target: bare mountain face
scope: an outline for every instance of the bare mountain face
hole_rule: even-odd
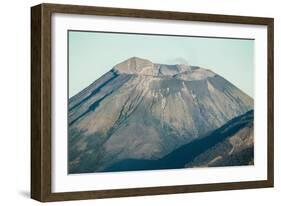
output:
[[[125,159],[117,162],[104,169],[104,171],[127,171],[142,170],[165,169],[187,168],[194,167],[210,167],[229,166],[252,165],[254,162],[254,151],[253,128],[254,112],[252,110],[231,120],[219,128],[202,138],[199,138],[176,149],[162,158],[155,160]]]
[[[241,115],[253,109],[253,99],[222,77],[209,70],[199,67],[184,65],[172,65],[156,64],[144,59],[133,57],[117,65],[93,83],[69,100],[69,146],[68,150],[69,162],[69,173],[77,173],[101,171],[113,164],[126,159],[157,160],[162,158],[178,148],[193,141],[203,137],[217,129],[232,119]]]

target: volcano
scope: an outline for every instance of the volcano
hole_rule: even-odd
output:
[[[195,142],[200,142],[204,145],[206,141],[199,141],[207,137],[221,140],[210,146],[200,153],[184,162],[184,167],[205,166],[212,161],[207,154],[211,151],[216,151],[224,145],[232,146],[222,142],[227,140],[211,136],[220,132],[214,133],[236,118],[233,124],[237,124],[237,117],[242,116],[253,109],[253,99],[221,76],[208,69],[197,66],[191,66],[182,64],[170,65],[154,63],[148,60],[136,57],[132,57],[118,64],[83,90],[69,99],[68,108],[68,170],[70,174],[77,173],[106,172],[109,167],[128,160],[146,161],[153,162],[164,159],[186,145],[191,145]],[[252,128],[251,123],[247,122],[247,133],[243,132],[244,128],[240,127],[230,135],[237,134],[233,141],[237,140],[237,135],[243,134],[243,140],[253,147]],[[238,158],[240,165],[251,163],[253,158],[248,156],[244,159]],[[233,162],[230,155],[224,157],[222,153],[220,161],[227,165],[226,161]],[[173,164],[166,160],[165,168],[173,168]],[[139,171],[147,168],[143,167],[136,167]],[[132,170],[127,165],[125,170]],[[149,166],[153,169],[160,168]],[[240,157],[237,153],[235,158]]]

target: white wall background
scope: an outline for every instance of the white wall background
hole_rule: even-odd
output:
[[[1,128],[0,161],[1,165],[0,174],[0,201],[1,205],[40,205],[36,201],[29,199],[30,171],[30,52],[30,7],[37,4],[41,3],[41,1],[33,0],[25,1],[7,0],[1,2],[0,23],[1,21],[0,44],[0,93],[1,97],[0,102],[0,122]],[[281,86],[281,73],[279,69],[281,66],[281,49],[280,45],[281,31],[281,15],[279,1],[273,0],[169,0],[82,0],[78,1],[70,0],[60,0],[55,1],[44,1],[47,3],[57,3],[78,4],[102,6],[136,8],[193,12],[259,16],[275,17],[275,137],[275,188],[265,189],[246,190],[200,193],[158,196],[153,196],[126,198],[120,198],[101,200],[95,200],[48,203],[46,205],[97,205],[159,205],[163,206],[178,205],[226,205],[230,206],[235,205],[280,205],[281,193],[281,128],[279,125],[281,121],[281,111],[279,106],[281,102],[280,90]]]

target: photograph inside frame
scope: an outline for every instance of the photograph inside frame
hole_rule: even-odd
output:
[[[68,174],[128,171],[217,167],[254,165],[254,39],[194,36],[124,33],[69,30],[68,35]]]

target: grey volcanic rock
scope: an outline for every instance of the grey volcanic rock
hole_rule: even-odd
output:
[[[250,111],[229,121],[221,127],[201,138],[199,138],[176,149],[162,158],[155,160],[129,159],[122,160],[111,165],[103,170],[107,172],[120,171],[148,170],[161,169],[175,169],[195,167],[233,166],[246,165],[254,165],[254,151],[253,130],[254,112]]]
[[[239,119],[239,122],[248,121],[246,125],[238,130],[234,134],[230,135],[222,141],[212,147],[209,148],[205,151],[199,155],[192,161],[186,164],[185,163],[185,167],[208,167],[229,166],[250,165],[254,164],[254,138],[253,131],[254,133],[253,122],[253,112],[249,112],[246,116],[242,117],[245,119]],[[231,129],[232,127],[223,129],[226,131]],[[250,121],[246,119],[247,117]]]
[[[121,74],[132,74],[141,75],[156,76],[160,77],[161,76],[171,76],[185,72],[190,71],[191,73],[191,68],[187,65],[181,65],[183,64],[177,65],[173,65],[155,64],[148,60],[142,59],[137,57],[133,57],[131,58],[118,64],[114,67],[114,70]]]
[[[253,99],[222,77],[209,70],[199,67],[184,65],[170,65],[156,64],[144,59],[133,57],[117,65],[107,73],[69,100],[69,155],[69,173],[76,173],[100,171],[114,163],[126,159],[157,160],[183,145],[202,137],[220,127],[228,121],[253,109]]]

